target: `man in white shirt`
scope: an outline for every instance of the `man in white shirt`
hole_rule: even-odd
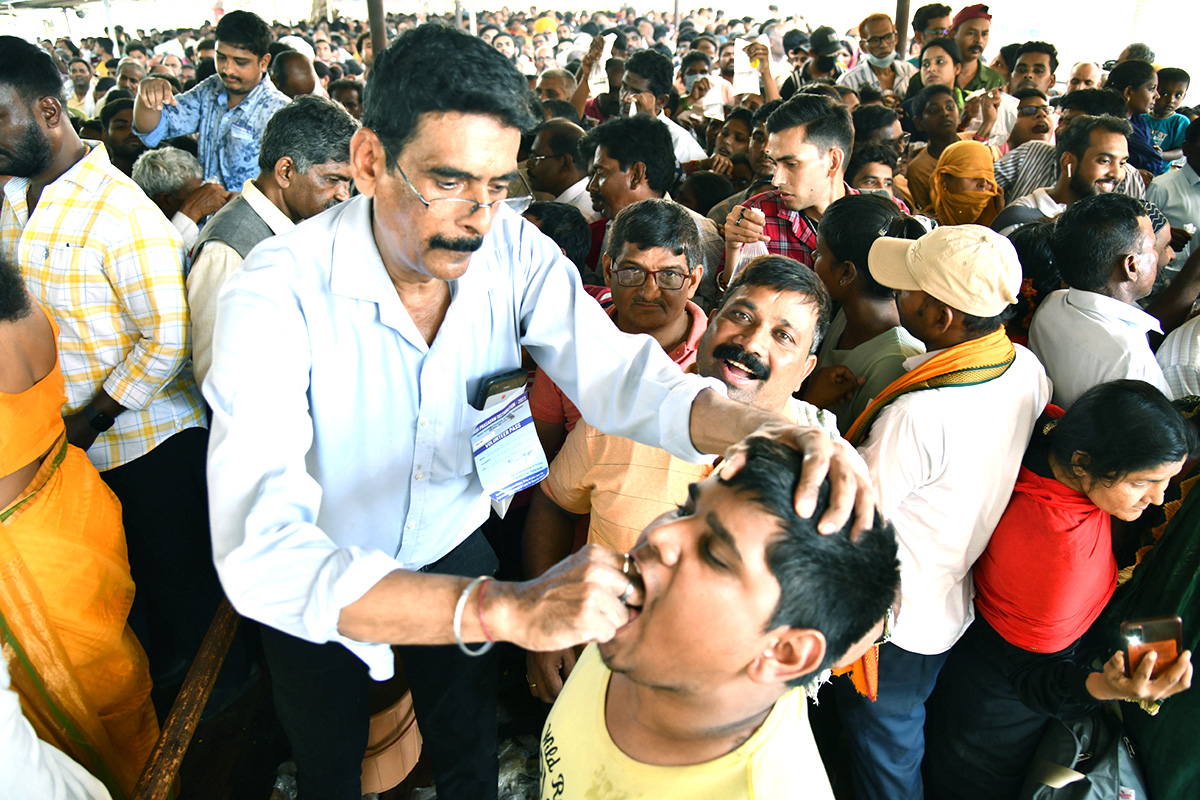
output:
[[[457,799],[497,797],[495,671],[466,643],[504,640],[535,650],[559,649],[587,640],[607,641],[629,618],[630,583],[614,553],[590,548],[531,584],[491,582],[497,559],[478,529],[489,514],[489,494],[477,468],[471,434],[485,415],[473,405],[490,381],[520,367],[523,347],[600,429],[633,437],[697,462],[766,425],[830,467],[839,484],[835,514],[822,517],[821,530],[836,530],[848,517],[853,493],[859,510],[873,506],[860,459],[816,430],[796,428],[765,412],[726,400],[709,380],[683,374],[652,339],[620,335],[555,245],[516,214],[530,198],[509,198],[522,128],[532,127],[526,78],[481,39],[439,25],[408,30],[374,60],[360,129],[349,152],[359,197],[261,243],[220,292],[211,366],[203,387],[214,416],[209,468],[215,562],[227,594],[238,611],[259,621],[281,720],[291,742],[301,795],[333,800],[361,798],[361,765],[368,734],[368,680],[390,678],[397,644],[440,795]],[[806,475],[801,510],[811,514],[820,468]],[[431,79],[427,66],[448,51],[457,54]]]
[[[1200,123],[1193,120],[1186,130],[1184,143],[1182,147],[1186,162],[1182,168],[1170,171],[1155,178],[1146,188],[1146,198],[1155,203],[1168,219],[1172,228],[1172,244],[1177,253],[1177,263],[1184,262],[1196,248],[1195,234],[1200,230]],[[1186,229],[1188,225],[1193,226],[1189,235]]]
[[[530,151],[528,171],[530,186],[533,190],[553,195],[555,201],[569,204],[579,209],[589,224],[601,217],[593,206],[591,197],[587,190],[588,177],[587,166],[580,153],[579,143],[586,133],[577,125],[565,119],[553,118],[539,125],[534,131],[535,135]]]
[[[927,353],[906,360],[907,373],[882,391],[847,435],[859,447],[872,473],[883,514],[895,525],[901,565],[901,606],[891,640],[878,653],[878,699],[873,703],[846,680],[837,681],[838,706],[851,748],[855,794],[859,799],[920,800],[923,796],[922,772],[924,706],[948,652],[973,620],[970,568],[981,553],[1008,502],[1032,426],[1050,398],[1050,383],[1036,357],[1006,337],[1002,317],[1021,289],[1022,273],[1016,251],[1006,239],[980,225],[944,226],[914,241],[882,237],[872,246],[867,266],[880,284],[898,290],[897,304],[904,327],[927,346]]]
[[[654,50],[643,50],[632,55],[626,60],[619,98],[622,115],[645,114],[655,117],[664,123],[670,133],[677,162],[681,164],[707,157],[704,149],[689,132],[671,120],[663,111],[667,104],[671,90],[674,70],[670,59]]]
[[[1128,136],[1132,135],[1132,128],[1126,120],[1110,116],[1094,117],[1078,117],[1063,132],[1056,145],[1059,161],[1059,178],[1054,186],[1035,189],[1033,193],[1016,199],[997,216],[991,227],[1006,236],[1018,227],[1045,217],[1057,217],[1070,205],[1080,200],[1097,194],[1114,192],[1123,175],[1128,156]]]
[[[897,34],[893,20],[885,13],[874,13],[865,18],[859,26],[860,42],[864,56],[864,60],[840,77],[836,83],[856,89],[869,85],[883,92],[896,92],[902,99],[906,94],[910,79],[919,72],[918,68],[898,57],[896,52]]]
[[[1107,192],[1072,204],[1058,219],[1051,241],[1055,264],[1068,289],[1051,293],[1039,306],[1030,325],[1029,346],[1045,366],[1054,386],[1054,403],[1067,409],[1079,395],[1096,384],[1118,379],[1141,379],[1172,395],[1146,336],[1150,332],[1162,333],[1159,321],[1139,308],[1136,302],[1150,294],[1157,272],[1155,238],[1149,216],[1140,202],[1121,194]]]
[[[349,199],[351,176],[349,160],[350,141],[360,125],[339,105],[323,98],[307,95],[297,98],[273,116],[264,130],[259,155],[260,175],[244,184],[240,196],[211,217],[191,250],[191,263],[186,282],[192,326],[193,372],[201,385],[211,364],[213,331],[216,322],[218,293],[231,276],[238,271],[253,248],[263,239],[289,231],[300,222]]]

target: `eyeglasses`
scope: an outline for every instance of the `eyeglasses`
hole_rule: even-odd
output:
[[[921,33],[925,35],[930,35],[940,37],[947,37],[950,32],[948,28],[930,28],[922,31]]]
[[[518,176],[521,186],[525,188],[527,194],[519,197],[508,197],[488,203],[481,203],[470,198],[450,197],[441,197],[428,199],[422,195],[397,163],[396,168],[404,181],[430,213],[444,219],[461,219],[472,215],[482,208],[487,208],[494,214],[499,206],[506,207],[519,214],[525,211],[532,203],[533,199],[523,178]]]
[[[1027,117],[1031,117],[1040,113],[1050,117],[1052,109],[1049,105],[1034,105],[1032,104],[1019,107],[1018,112],[1020,116]]]
[[[555,154],[545,155],[531,153],[528,158],[528,164],[530,168],[534,167],[542,161],[548,159],[563,157],[562,154],[556,155]]]
[[[894,41],[897,35],[895,30],[884,35],[871,37],[864,40],[868,47],[873,47]]]
[[[899,138],[884,140],[879,143],[883,146],[890,148],[899,153],[905,151],[911,140],[911,134],[907,133],[903,133]]]
[[[683,273],[672,270],[649,271],[644,269],[631,267],[619,269],[614,272],[618,285],[625,287],[638,287],[644,285],[649,275],[653,275],[655,282],[659,289],[673,291],[681,289],[684,285],[691,272]]]

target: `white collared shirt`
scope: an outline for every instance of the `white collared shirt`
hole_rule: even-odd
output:
[[[1147,332],[1162,332],[1158,320],[1137,307],[1104,295],[1072,288],[1051,293],[1037,308],[1030,327],[1029,347],[1042,362],[1054,386],[1054,403],[1066,409],[1083,393],[1097,384],[1120,379],[1140,379],[1161,389],[1169,398],[1173,396],[1147,339]]]
[[[1177,399],[1192,395],[1200,395],[1200,316],[1192,318],[1166,336],[1156,354],[1156,359],[1161,367],[1172,397]]]
[[[522,365],[522,345],[597,428],[657,446],[698,464],[704,457],[692,446],[689,427],[691,402],[705,386],[725,393],[721,382],[683,374],[653,338],[618,332],[602,308],[585,294],[578,272],[548,237],[507,209],[501,209],[464,276],[450,284],[452,299],[433,344],[427,344],[400,299],[383,264],[372,231],[372,198],[358,197],[259,244],[220,293],[211,367],[203,387],[213,414],[208,473],[214,560],[226,594],[240,613],[310,642],[340,642],[366,662],[375,680],[392,675],[391,648],[347,639],[336,630],[340,612],[392,571],[427,566],[451,551],[487,519],[490,501],[477,476],[469,434],[481,416],[470,404],[484,379]]]
[[[847,86],[856,90],[867,85],[883,90],[878,76],[864,56],[861,62],[838,78],[837,84]],[[911,78],[919,72],[918,68],[897,57],[892,63],[895,73],[895,77],[892,90],[904,98]]]
[[[664,112],[660,112],[657,119],[666,125],[670,134],[676,159],[679,165],[692,161],[706,158],[707,155],[703,148],[689,132],[669,118]]]
[[[1185,164],[1182,168],[1170,171],[1155,178],[1146,188],[1146,198],[1157,205],[1173,227],[1181,228],[1189,223],[1196,226],[1196,231],[1188,245],[1179,252],[1173,264],[1173,272],[1177,272],[1196,248],[1200,235],[1200,173],[1190,164]]]
[[[572,205],[581,211],[589,224],[600,219],[600,214],[595,211],[592,202],[591,197],[586,188],[589,179],[584,177],[567,189],[555,199],[555,201]]]
[[[1003,375],[981,384],[912,391],[897,398],[880,413],[860,449],[875,483],[880,513],[895,525],[901,566],[902,607],[890,641],[909,652],[931,655],[948,651],[973,620],[971,568],[983,550],[1008,503],[1034,423],[1050,398],[1051,385],[1041,365],[1028,350],[1016,344],[1016,360]],[[909,371],[941,351],[906,358],[904,368]]]

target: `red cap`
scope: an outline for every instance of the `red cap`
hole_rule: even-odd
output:
[[[975,4],[962,9],[953,17],[952,22],[951,29],[957,28],[963,23],[970,20],[980,18],[991,20],[992,16],[988,12],[988,6],[983,4]]]

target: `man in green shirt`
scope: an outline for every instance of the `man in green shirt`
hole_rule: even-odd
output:
[[[960,49],[962,57],[961,70],[957,78],[957,86],[967,94],[982,89],[990,89],[1004,86],[1006,82],[1003,74],[985,65],[981,57],[987,45],[990,31],[991,16],[986,5],[976,4],[964,8],[953,18],[951,35]]]

